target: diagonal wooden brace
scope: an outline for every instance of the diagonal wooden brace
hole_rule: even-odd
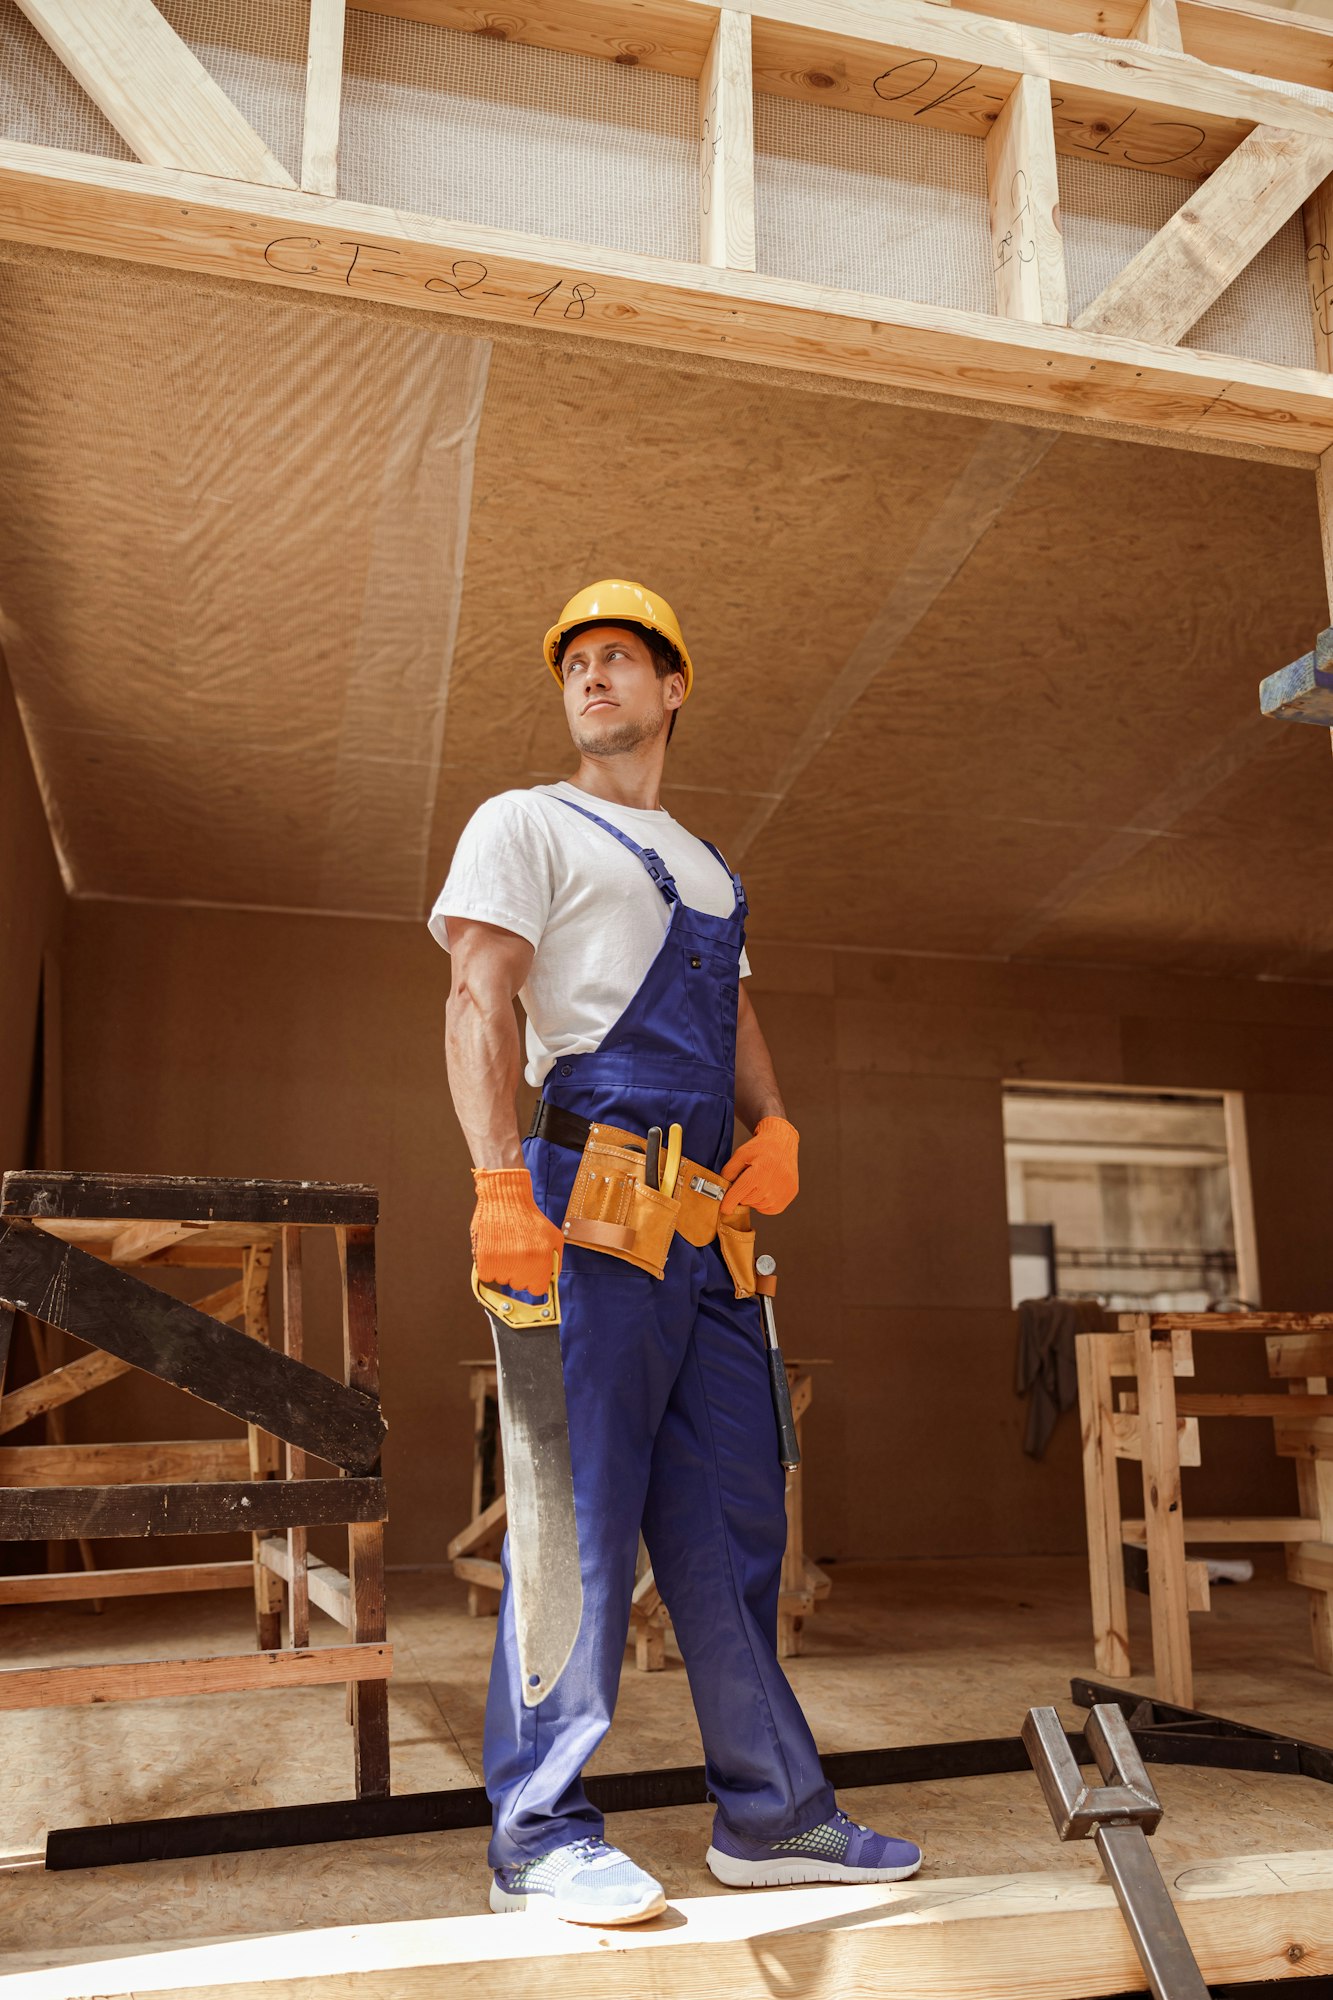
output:
[[[27,1222],[0,1223],[0,1295],[25,1311],[237,1417],[354,1473],[369,1471],[378,1458],[386,1429],[376,1396],[336,1382],[310,1366],[269,1349],[135,1277],[65,1243]]]

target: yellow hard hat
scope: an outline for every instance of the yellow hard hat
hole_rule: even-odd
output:
[[[685,699],[692,689],[693,669],[675,613],[667,602],[633,581],[609,578],[586,587],[569,600],[556,623],[545,634],[544,655],[557,684],[564,686],[557,658],[561,638],[573,628],[591,622],[638,625],[653,630],[665,638],[680,654],[685,680]]]

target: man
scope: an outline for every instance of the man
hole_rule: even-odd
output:
[[[538,1708],[523,1703],[508,1584],[503,1595],[486,1716],[484,1770],[494,1808],[492,1910],[543,1907],[573,1922],[633,1923],[665,1907],[660,1884],[602,1839],[603,1823],[582,1789],[581,1771],[610,1726],[627,1634],[640,1527],[685,1661],[717,1807],[707,1865],[728,1885],[903,1879],[920,1866],[920,1849],[856,1825],[836,1808],[807,1724],[776,1658],[777,1599],[785,1536],[784,1489],[753,1271],[747,1210],[780,1213],[797,1193],[797,1146],[762,1033],[743,987],[745,894],[715,848],[685,832],[658,803],[667,742],[694,680],[690,658],[671,607],[639,585],[613,579],[577,594],[545,637],[579,763],[573,780],[503,793],[482,805],[463,833],[430,927],[453,956],[446,1045],[452,1098],[474,1162],[473,1254],[482,1280],[542,1297],[557,1274],[584,1609],[578,1640],[560,1681]],[[543,1087],[533,1132],[520,1144],[514,1107],[520,1064],[514,996],[527,1013],[528,1080]],[[733,1152],[735,1113],[754,1135]],[[656,1140],[670,1132],[666,1175]]]

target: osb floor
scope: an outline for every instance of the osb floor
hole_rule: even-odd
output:
[[[41,1963],[44,1952],[468,1913],[485,1908],[484,1834],[479,1830],[47,1876],[39,1861],[47,1827],[347,1796],[352,1763],[340,1688],[9,1714],[0,1719],[7,1801],[0,1841],[0,1973]],[[1084,1564],[1072,1558],[840,1566],[832,1598],[807,1629],[807,1652],[789,1668],[823,1750],[1016,1733],[1028,1705],[1053,1702],[1071,1722],[1070,1675],[1091,1672]],[[479,1782],[486,1668],[494,1623],[467,1619],[463,1589],[446,1573],[403,1572],[390,1575],[394,1784],[397,1792]],[[1333,1684],[1312,1668],[1303,1595],[1268,1566],[1253,1585],[1215,1589],[1213,1615],[1194,1619],[1197,1706],[1333,1744]],[[1033,1777],[1026,1774],[854,1792],[843,1801],[862,1819],[921,1838],[935,1877],[1060,1868],[1096,1870],[1090,1846],[1058,1847]],[[1333,1789],[1299,1778],[1157,1769],[1166,1816],[1155,1843],[1163,1866],[1224,1856],[1333,1847]],[[99,1618],[76,1606],[3,1611],[4,1659],[14,1665],[236,1650],[251,1631],[247,1596],[231,1592],[204,1597],[113,1602]],[[670,1646],[666,1672],[640,1676],[627,1656],[617,1721],[596,1768],[621,1770],[700,1761],[684,1668]],[[619,1816],[609,1834],[661,1877],[670,1898],[721,1892],[702,1866],[710,1815],[701,1807]],[[1141,1660],[1147,1662],[1146,1606],[1134,1603]]]

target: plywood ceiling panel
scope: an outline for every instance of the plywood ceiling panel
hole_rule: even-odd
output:
[[[470,811],[495,790],[552,779],[572,766],[561,707],[538,655],[541,631],[570,591],[600,573],[643,575],[678,605],[699,675],[669,756],[664,798],[682,819],[743,858],[757,955],[765,941],[1333,978],[1333,917],[1319,888],[1333,866],[1333,775],[1324,734],[1257,720],[1256,680],[1305,648],[1326,619],[1312,479],[1296,471],[1099,440],[991,430],[984,421],[599,351],[469,340],[444,327],[154,280],[130,271],[0,263],[0,633],[76,893],[422,917]],[[855,694],[822,735],[828,691],[849,681]]]

